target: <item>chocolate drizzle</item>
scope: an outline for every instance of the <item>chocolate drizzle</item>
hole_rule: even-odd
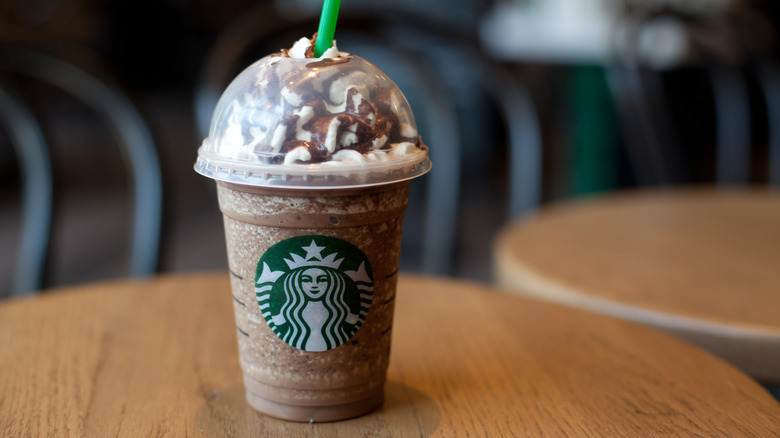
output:
[[[345,57],[336,57],[334,58],[327,58],[316,61],[311,62],[306,64],[306,68],[322,68],[345,63],[349,62],[349,58]]]
[[[393,110],[393,91],[388,88],[373,88],[369,85],[354,84],[346,85],[342,103],[337,104],[331,100],[336,81],[343,80],[353,73],[362,74],[357,68],[348,66],[352,58],[346,57],[324,59],[306,64],[307,69],[315,69],[315,75],[311,75],[307,70],[293,69],[274,82],[287,85],[300,101],[291,103],[283,98],[285,115],[281,123],[284,127],[284,138],[279,152],[285,154],[299,147],[305,148],[312,158],[307,162],[315,163],[329,160],[335,152],[346,149],[365,154],[371,150],[386,149],[393,143],[408,142],[419,145],[419,139],[402,137],[399,119]],[[313,112],[308,121],[299,127],[299,123],[305,111]],[[325,71],[334,67],[338,70],[334,72]],[[333,112],[335,108],[340,108],[344,110]],[[277,156],[276,161],[280,162],[282,158]],[[314,84],[319,80],[319,86]],[[369,93],[369,97],[362,94]]]

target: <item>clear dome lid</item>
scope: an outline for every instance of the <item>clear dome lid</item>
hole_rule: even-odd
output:
[[[212,118],[209,134],[199,149],[195,170],[203,175],[219,180],[254,186],[304,188],[329,188],[366,186],[406,180],[426,173],[430,168],[427,148],[420,139],[409,104],[395,83],[377,67],[362,58],[341,52],[336,58],[290,58],[279,54],[264,57],[250,66],[237,76],[220,98]]]

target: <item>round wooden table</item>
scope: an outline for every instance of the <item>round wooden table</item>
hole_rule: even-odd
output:
[[[733,363],[752,376],[768,384],[780,384],[780,193],[754,190],[676,189],[616,194],[552,205],[533,217],[510,225],[498,235],[494,253],[497,282],[507,289],[561,303],[659,327],[701,346]]]
[[[30,299],[18,299],[0,303],[0,436],[180,436],[184,437],[289,436],[347,437],[352,436],[661,436],[769,436],[780,431],[780,404],[757,383],[727,363],[695,347],[648,328],[607,317],[499,293],[486,286],[454,281],[401,275],[399,283],[393,345],[386,402],[379,410],[357,419],[324,424],[292,423],[260,415],[246,405],[237,355],[236,334],[227,272],[91,285],[53,292]]]

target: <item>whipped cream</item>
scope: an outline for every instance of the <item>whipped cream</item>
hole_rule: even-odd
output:
[[[314,51],[314,42],[307,37],[303,37],[295,42],[288,52],[289,57],[294,58],[312,58]],[[339,56],[339,53],[335,39],[332,46],[324,52],[320,59],[329,58],[334,58]],[[308,57],[306,53],[310,54]]]

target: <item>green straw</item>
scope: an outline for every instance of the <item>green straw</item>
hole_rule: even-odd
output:
[[[315,45],[315,57],[320,57],[333,45],[333,41],[340,3],[340,0],[324,0],[323,7],[318,29]]]

